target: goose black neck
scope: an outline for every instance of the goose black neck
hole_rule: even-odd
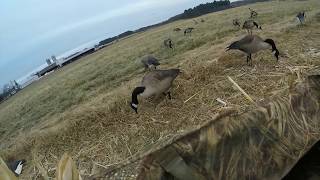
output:
[[[132,103],[137,104],[138,104],[138,100],[137,96],[142,93],[144,92],[145,88],[146,87],[137,87],[133,90],[132,95]]]
[[[253,24],[258,28],[259,28],[258,24],[254,21],[253,20]]]
[[[272,51],[277,51],[276,45],[275,44],[273,40],[271,39],[267,39],[264,41],[272,46]]]

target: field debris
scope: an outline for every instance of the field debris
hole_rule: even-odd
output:
[[[227,106],[227,103],[221,99],[219,98],[218,98],[215,100],[224,106],[224,107]]]
[[[255,104],[255,101],[241,88],[232,78],[228,76],[228,80],[243,94],[247,100],[248,100],[252,103]]]

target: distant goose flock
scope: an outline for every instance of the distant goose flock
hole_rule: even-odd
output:
[[[171,100],[171,95],[169,90],[172,85],[172,83],[178,75],[180,71],[179,69],[157,70],[157,68],[160,64],[157,58],[151,55],[148,55],[143,57],[141,61],[146,70],[149,69],[147,73],[143,78],[140,86],[136,87],[132,92],[132,97],[130,105],[133,110],[138,114],[138,103],[139,105],[138,97],[147,98],[154,96],[156,99],[162,94],[167,95]],[[260,51],[270,49],[272,53],[278,62],[279,58],[279,51],[274,40],[269,38],[264,39],[257,35],[252,34],[254,28],[262,30],[261,25],[257,23],[254,19],[258,17],[258,12],[250,8],[249,7],[250,15],[247,19],[243,21],[242,28],[246,30],[248,34],[240,39],[231,43],[226,49],[226,51],[233,50],[238,50],[244,52],[247,56],[247,65],[252,67],[252,55]],[[305,20],[305,12],[301,11],[296,16],[302,25]],[[173,40],[169,38],[164,40],[165,47],[173,49]],[[240,29],[241,25],[241,21],[238,17],[232,20],[232,24]],[[186,27],[183,32],[184,36],[191,33],[196,28],[192,27]],[[173,28],[173,31],[178,32],[182,30],[180,27]],[[194,24],[198,24],[197,20],[193,19]],[[199,22],[205,22],[202,18]]]

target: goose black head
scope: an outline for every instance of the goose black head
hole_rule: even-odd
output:
[[[131,108],[137,113],[139,112],[137,112],[138,108],[138,104],[139,104],[137,96],[145,91],[145,87],[137,87],[133,90],[132,95],[132,100],[130,104]]]
[[[238,41],[236,41],[232,43],[227,47],[226,46],[226,51],[228,51],[234,49],[239,49],[239,45]]]
[[[275,42],[271,39],[266,39],[265,42],[271,45],[272,49],[272,52],[278,61],[279,58],[279,52],[277,48],[276,47]]]
[[[14,173],[16,176],[19,176],[22,172],[23,165],[25,164],[26,160],[22,159],[23,160],[18,160],[13,162],[10,168]]]

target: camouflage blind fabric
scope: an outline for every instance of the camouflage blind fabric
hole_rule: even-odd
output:
[[[205,125],[182,136],[162,147],[144,157],[140,165],[140,172],[137,178],[139,180],[161,180],[166,179],[179,180],[188,180],[199,179],[197,180],[224,179],[228,180],[237,179],[246,179],[251,180],[260,179],[281,179],[294,165],[297,161],[312,145],[318,141],[320,136],[319,127],[320,76],[313,75],[308,77],[304,83],[299,83],[296,87],[292,89],[289,97],[280,97],[276,98],[272,101],[260,103],[256,110],[242,114],[233,113],[230,110],[217,116],[216,118]]]
[[[57,180],[82,180],[82,179],[73,160],[72,159],[66,152],[62,157],[58,164],[57,168],[56,179]]]

